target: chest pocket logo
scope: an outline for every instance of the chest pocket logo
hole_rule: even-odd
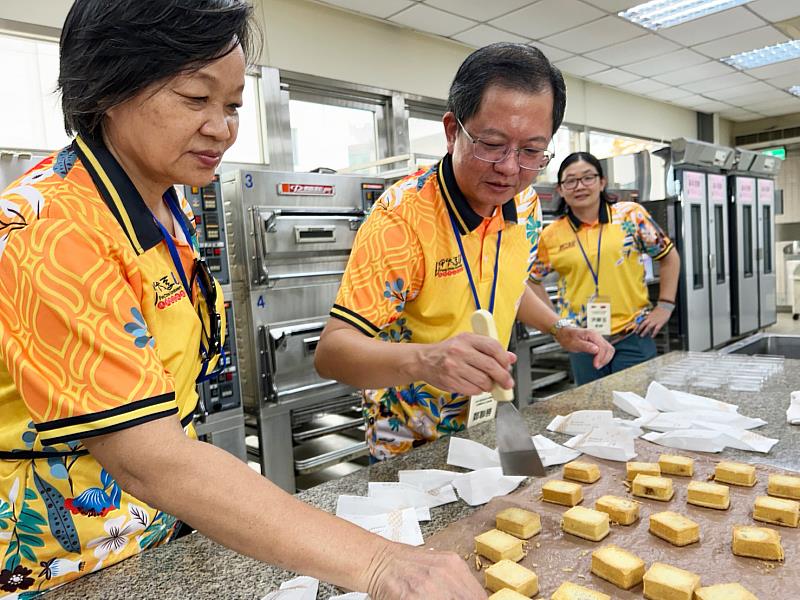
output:
[[[153,281],[154,299],[155,306],[160,310],[164,310],[187,296],[186,292],[174,273],[170,272],[169,275],[166,275],[157,280]]]
[[[435,277],[450,277],[463,271],[462,259],[460,255],[455,256],[438,260],[435,267]]]

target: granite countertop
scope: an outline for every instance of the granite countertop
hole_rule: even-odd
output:
[[[178,598],[188,600],[258,600],[294,575],[230,551],[200,534],[192,534],[164,546],[148,551],[98,573],[89,575],[44,595],[49,600],[83,600],[97,598],[112,600],[151,598]],[[760,434],[780,440],[767,456],[729,449],[719,455],[729,459],[763,463],[794,470],[800,469],[800,427],[787,426],[785,414],[791,390],[800,390],[800,360],[786,360],[783,373],[772,377],[759,393],[741,392],[710,393],[702,390],[687,390],[737,404],[744,415],[763,418],[769,423],[757,430]],[[644,392],[659,368],[684,356],[683,352],[674,352],[607,378],[535,403],[522,411],[531,432],[540,433],[554,416],[580,409],[611,409],[612,390]],[[396,459],[364,469],[338,480],[318,486],[299,495],[302,500],[333,513],[340,494],[366,495],[368,481],[397,481],[397,471],[404,469],[454,469],[445,465],[449,441],[442,439]],[[460,501],[431,510],[432,520],[421,524],[425,538],[477,509]],[[458,435],[490,446],[494,445],[494,424],[488,423]],[[325,599],[340,592],[324,582],[320,587],[319,598]],[[569,436],[547,433],[556,442],[564,442]],[[625,416],[615,409],[617,416]]]

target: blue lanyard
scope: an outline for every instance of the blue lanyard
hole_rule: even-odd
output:
[[[459,249],[462,260],[468,279],[477,311],[482,308],[480,301],[468,261],[465,254],[461,237],[455,218],[451,212],[450,219],[453,230]],[[496,249],[496,254],[493,272],[493,281],[491,291],[489,307],[489,312],[493,313],[494,309],[497,283],[498,279],[498,270],[500,250],[502,231],[498,231]]]
[[[589,270],[593,278],[595,286],[595,296],[599,295],[599,275],[601,252],[601,245],[603,229],[602,223],[600,226],[600,231],[598,237],[598,244],[596,268],[593,268],[579,238],[577,230],[574,232],[579,247]]]

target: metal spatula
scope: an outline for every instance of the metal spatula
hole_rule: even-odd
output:
[[[513,404],[514,395],[513,390],[504,388],[495,383],[492,389],[492,395],[498,404],[496,415],[496,438],[502,469],[504,475],[545,476],[545,470],[540,457],[534,445],[523,419]],[[495,340],[499,340],[492,313],[485,310],[478,310],[473,313],[471,320],[473,331],[477,334],[490,337]]]

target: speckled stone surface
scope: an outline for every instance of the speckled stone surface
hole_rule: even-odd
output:
[[[126,600],[151,598],[197,600],[258,600],[294,575],[236,554],[199,534],[193,534],[162,547],[149,551],[45,594],[46,600]],[[756,431],[761,435],[781,439],[768,455],[726,449],[720,456],[750,462],[762,462],[789,469],[800,470],[800,426],[787,426],[785,415],[791,390],[800,390],[800,360],[787,360],[782,374],[774,376],[759,393],[739,392],[711,393],[701,390],[686,390],[738,404],[743,415],[762,418],[769,423]],[[581,409],[611,409],[612,390],[631,391],[643,394],[659,368],[684,356],[676,352],[599,381],[564,393],[526,408],[522,412],[532,433],[542,432],[553,416]],[[367,495],[367,481],[396,481],[398,470],[423,468],[454,469],[446,465],[448,441],[444,439],[416,450],[405,456],[363,470],[304,492],[298,497],[331,513],[335,510],[337,497],[342,494]],[[431,510],[432,520],[421,524],[426,537],[476,510],[461,501]],[[486,424],[460,435],[493,447],[494,424]],[[325,599],[340,592],[328,584],[320,584],[319,599]],[[547,433],[556,442],[564,442],[569,436]],[[625,416],[615,409],[617,416]]]

